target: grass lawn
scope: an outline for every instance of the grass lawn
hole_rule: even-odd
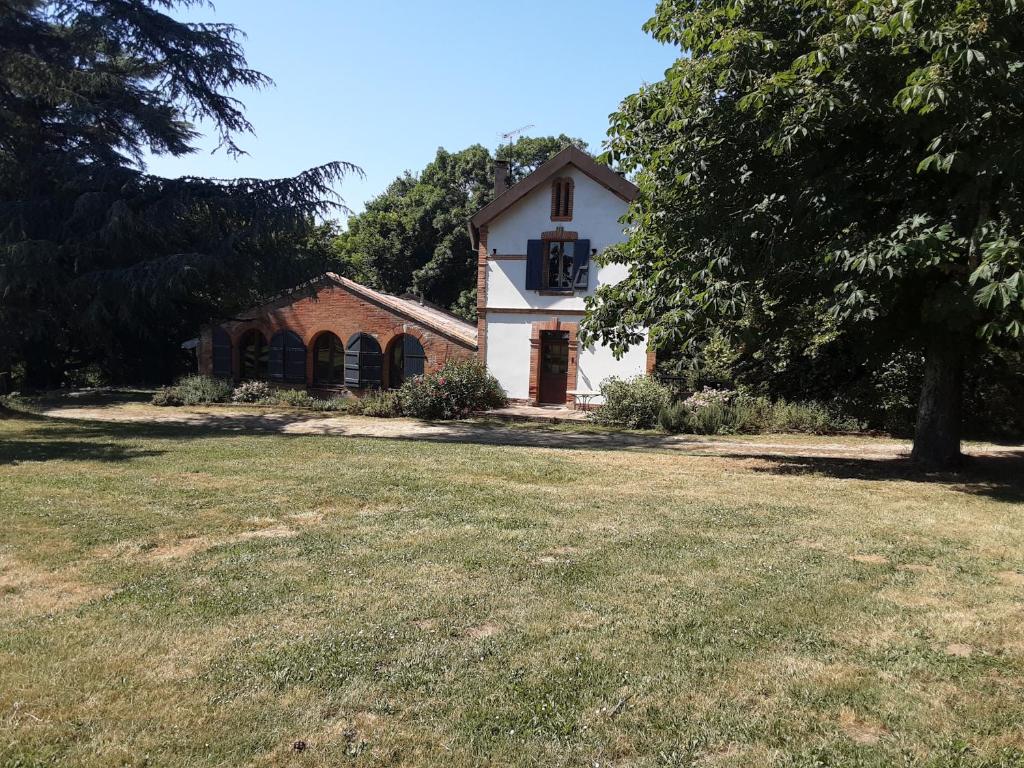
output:
[[[897,461],[766,458],[702,455],[663,451],[572,450],[342,437],[263,435],[164,426],[60,422],[25,415],[0,421],[0,766],[554,765],[1009,766],[1024,762],[1024,467],[993,459],[964,476],[918,477]]]

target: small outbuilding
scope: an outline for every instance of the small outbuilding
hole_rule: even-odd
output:
[[[477,354],[477,327],[453,315],[410,297],[391,296],[330,272],[239,316],[203,330],[199,340],[198,363],[200,372],[237,381],[259,380],[320,390],[349,390],[356,394],[379,388],[396,388],[410,377],[440,368],[447,360],[474,358]]]

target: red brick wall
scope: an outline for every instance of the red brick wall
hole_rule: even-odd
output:
[[[384,385],[387,386],[388,367],[387,358],[390,342],[403,333],[415,336],[423,346],[426,357],[425,371],[438,370],[449,358],[468,359],[476,356],[476,350],[463,342],[450,338],[350,292],[343,287],[335,285],[323,285],[314,293],[312,289],[283,298],[247,315],[253,319],[226,321],[221,324],[232,340],[233,372],[237,377],[239,369],[239,340],[249,329],[258,328],[268,340],[279,330],[291,330],[301,337],[307,348],[306,382],[313,384],[313,348],[316,337],[325,332],[333,332],[345,346],[354,334],[362,332],[372,335],[379,343],[384,354]],[[212,373],[212,328],[205,328],[201,334],[199,352],[199,371],[208,374]]]
[[[486,365],[487,357],[487,275],[489,254],[488,249],[488,229],[485,225],[479,229],[478,241],[477,309],[478,318],[477,325],[478,355],[481,362]]]

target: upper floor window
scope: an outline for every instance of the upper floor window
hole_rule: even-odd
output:
[[[576,242],[570,241],[566,242],[547,242],[546,287],[553,290],[567,290],[573,288],[573,261]]]
[[[571,177],[556,178],[552,183],[551,200],[551,221],[568,221],[572,219],[573,213],[574,182]]]

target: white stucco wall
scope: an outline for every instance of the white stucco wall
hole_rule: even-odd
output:
[[[488,249],[500,256],[525,256],[529,239],[540,239],[542,232],[554,230],[558,226],[579,233],[580,238],[590,240],[591,246],[599,251],[625,239],[619,219],[627,212],[627,203],[575,167],[570,166],[559,176],[572,176],[574,183],[573,221],[567,222],[552,222],[550,218],[551,194],[550,185],[543,184],[488,224]],[[627,267],[616,264],[597,269],[596,265],[591,266],[589,290],[569,296],[543,296],[534,291],[525,291],[526,260],[499,260],[488,262],[488,276],[487,307],[503,308],[584,309],[584,296],[593,294],[599,285],[616,283],[627,275]]]
[[[534,314],[489,314],[487,329],[487,368],[498,380],[510,398],[526,400],[529,396],[530,358],[531,351],[530,340],[533,323],[549,322],[556,317],[566,323],[579,323],[580,315],[555,315],[545,312]],[[631,347],[622,358],[616,359],[609,348],[600,345],[578,349],[577,382],[568,382],[568,389],[597,391],[602,381],[613,376],[626,378],[644,373],[646,365],[646,344]]]
[[[570,295],[545,295],[525,289],[527,241],[559,226],[577,233],[599,251],[625,239],[620,221],[629,204],[572,165],[559,175],[574,178],[573,221],[552,223],[550,216],[551,185],[543,184],[488,224],[488,250],[500,256],[516,256],[524,258],[491,260],[487,266],[487,367],[498,379],[511,399],[529,399],[530,341],[533,323],[550,321],[556,317],[567,323],[580,323],[586,296],[592,295],[599,285],[617,283],[628,275],[627,266],[615,264],[599,268],[592,263],[588,290]],[[599,346],[578,350],[577,381],[568,383],[568,389],[597,390],[603,380],[611,376],[628,377],[643,374],[646,369],[646,343],[631,348],[621,359],[616,359],[609,348]],[[502,309],[537,309],[537,313],[501,313]],[[558,315],[557,310],[571,310],[572,314]]]

